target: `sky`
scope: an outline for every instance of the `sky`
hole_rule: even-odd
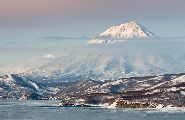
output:
[[[0,0],[0,53],[1,57],[0,62],[0,71],[15,71],[14,69],[23,70],[28,65],[35,65],[35,66],[46,63],[74,49],[80,47],[83,42],[94,36],[96,36],[110,26],[117,25],[132,20],[136,21],[146,27],[157,36],[162,37],[171,37],[176,38],[185,36],[185,18],[184,14],[185,8],[185,1],[183,0],[119,0]]]

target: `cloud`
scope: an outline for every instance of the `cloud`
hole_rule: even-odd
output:
[[[55,57],[55,55],[51,54],[44,54],[44,55],[37,57],[39,56],[35,56],[28,59],[30,62],[36,62],[43,61],[49,59],[54,59]]]
[[[34,56],[34,57],[27,59],[30,61],[37,61],[38,59],[38,57]]]
[[[84,39],[82,40],[89,39],[90,39],[90,37],[84,36],[62,36],[58,37],[41,37],[35,42],[54,42],[55,41],[56,42],[64,40],[80,40]]]
[[[55,58],[55,56],[51,54],[46,54],[41,57],[42,58],[47,59],[51,59]]]
[[[24,66],[6,66],[4,67],[0,67],[0,73],[1,75],[4,74],[19,73],[22,73],[31,68]]]
[[[38,57],[39,56],[34,56],[26,60],[29,60],[25,62],[27,63],[23,63],[20,65],[6,65],[2,67],[0,67],[0,75],[4,74],[17,73],[21,73],[26,72],[26,71],[39,66],[43,65],[47,63],[56,57],[54,56],[56,55],[51,54],[47,54],[43,55]]]

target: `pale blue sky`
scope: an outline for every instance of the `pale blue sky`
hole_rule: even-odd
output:
[[[15,1],[7,0],[0,0],[0,53],[1,57],[0,62],[0,71],[6,68],[8,69],[12,67],[20,66],[20,64],[25,65],[32,64],[32,58],[41,60],[47,62],[53,59],[44,59],[41,57],[50,53],[56,57],[62,56],[61,55],[83,46],[83,43],[90,38],[97,35],[102,32],[108,27],[115,25],[117,25],[130,20],[134,20],[146,27],[157,36],[162,37],[172,37],[176,38],[185,36],[185,18],[184,14],[185,8],[185,0],[177,0],[173,1],[165,0],[104,0],[54,0],[13,0]],[[41,63],[33,61],[35,66]]]

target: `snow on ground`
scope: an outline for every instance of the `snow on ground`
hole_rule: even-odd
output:
[[[180,77],[174,79],[173,82],[176,83],[181,83],[185,82],[185,74],[184,76],[180,76]]]
[[[110,105],[106,108],[116,108],[117,102],[116,100],[115,102],[114,102]]]
[[[184,97],[185,95],[185,91],[181,91],[181,93]]]

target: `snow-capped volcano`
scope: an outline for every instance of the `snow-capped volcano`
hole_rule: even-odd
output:
[[[127,40],[125,39],[138,38],[153,38],[154,36],[155,35],[146,28],[134,21],[130,21],[120,25],[111,27],[107,29],[107,30],[102,33],[97,37],[89,41],[88,40],[88,44],[95,44],[110,43],[121,42]]]
[[[136,21],[131,21],[126,23],[125,23],[118,26],[114,26],[109,28],[104,32],[100,34],[101,37],[105,37],[109,36],[115,38],[122,39],[135,38],[139,38],[152,37],[154,36],[152,32],[151,32],[141,25],[135,22]]]

